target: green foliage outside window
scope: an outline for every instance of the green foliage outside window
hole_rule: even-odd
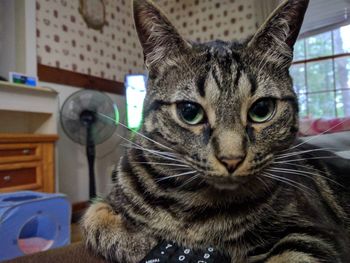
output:
[[[290,72],[293,78],[294,88],[299,97],[300,117],[319,118],[329,118],[350,116],[350,25],[324,33],[298,40],[294,48],[294,62],[291,68]]]

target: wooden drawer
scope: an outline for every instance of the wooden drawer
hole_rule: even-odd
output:
[[[32,161],[37,161],[41,160],[42,156],[42,153],[41,144],[29,143],[27,144],[0,144],[0,164],[9,163],[14,163]]]
[[[42,167],[40,163],[35,162],[31,163],[22,163],[12,164],[0,165],[0,192],[8,192],[20,190],[33,190],[38,189],[42,187]]]

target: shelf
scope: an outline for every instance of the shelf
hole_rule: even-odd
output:
[[[24,85],[16,84],[0,81],[0,122],[7,125],[0,125],[0,133],[23,133],[46,134],[57,134],[57,118],[59,110],[58,99],[58,93],[50,88],[40,87],[32,87]]]
[[[17,92],[36,93],[43,93],[50,94],[54,96],[55,96],[58,94],[55,90],[47,88],[48,87],[34,87],[21,84],[9,83],[10,82],[0,81],[0,89],[9,89],[13,90]]]
[[[29,87],[24,85],[20,85],[4,82],[0,82],[0,110],[22,112],[43,113],[52,114],[57,111],[57,107],[58,107],[56,99],[58,93],[52,90],[45,88]]]

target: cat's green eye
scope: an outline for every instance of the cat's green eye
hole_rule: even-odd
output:
[[[195,125],[199,124],[204,123],[204,122],[206,118],[205,113],[203,109],[199,104],[190,102],[182,102],[177,104],[177,111],[179,116],[181,120],[190,125]]]
[[[275,100],[271,99],[261,99],[254,103],[250,109],[249,108],[248,116],[250,121],[256,123],[262,123],[267,121],[271,119],[273,116],[275,112],[275,104],[276,106]]]

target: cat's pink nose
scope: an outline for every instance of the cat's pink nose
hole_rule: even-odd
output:
[[[234,156],[236,157],[231,156],[229,157],[223,157],[219,158],[220,162],[224,165],[229,173],[233,173],[239,164],[243,161],[244,157],[240,156]]]

